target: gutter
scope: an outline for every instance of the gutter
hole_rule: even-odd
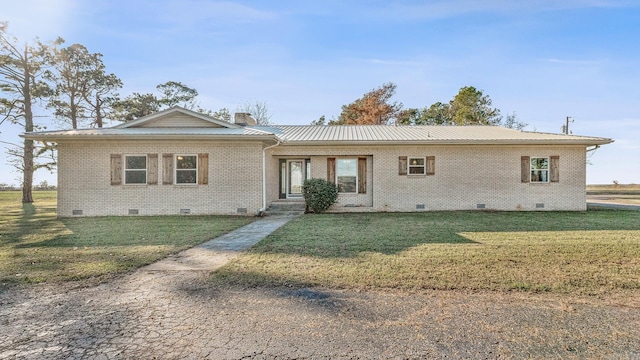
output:
[[[277,142],[276,144],[263,148],[262,153],[262,208],[258,210],[258,215],[261,216],[263,215],[266,209],[267,204],[266,195],[266,151],[277,146],[281,144],[281,140],[276,140]]]

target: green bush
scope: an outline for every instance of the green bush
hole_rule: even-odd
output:
[[[336,185],[326,180],[317,178],[306,179],[303,185],[303,194],[307,208],[316,213],[320,213],[325,211],[337,201],[338,191]]]

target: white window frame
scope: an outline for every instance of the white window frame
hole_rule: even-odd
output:
[[[345,157],[346,158],[337,158],[336,161],[336,169],[335,173],[336,179],[336,186],[339,186],[339,169],[338,162],[341,160],[351,160],[355,162],[355,177],[356,181],[355,184],[355,188],[353,192],[349,192],[339,191],[340,194],[357,194],[358,192],[358,186],[359,182],[358,173],[358,159],[357,157],[353,158],[349,158]]]
[[[530,167],[529,177],[530,183],[542,183],[542,184],[551,182],[550,181],[550,167],[551,165],[549,156],[531,156],[529,161]],[[542,169],[536,168],[533,167],[534,159],[546,159],[547,164],[547,168],[546,169]],[[542,172],[546,171],[546,174],[545,181],[535,181],[533,180],[533,176],[532,172],[534,171],[538,171]]]
[[[182,186],[193,186],[198,185],[198,163],[199,161],[198,154],[176,154],[174,157],[174,184]],[[195,157],[195,169],[178,169],[178,165],[177,165],[179,157]],[[178,172],[183,171],[192,171],[195,170],[195,175],[193,183],[178,183]]]
[[[128,185],[146,185],[148,181],[148,165],[149,163],[147,154],[126,154],[124,155],[123,178],[123,184]],[[145,169],[128,169],[127,166],[128,165],[127,158],[130,157],[145,157]],[[140,172],[144,170],[145,174],[145,181],[141,183],[131,183],[127,182],[127,172],[132,171]]]
[[[426,175],[426,171],[427,163],[426,157],[407,157],[407,175],[410,176],[422,176]],[[413,165],[411,164],[412,160],[419,160],[421,159],[423,163],[422,165]],[[411,168],[422,168],[422,173],[411,173]]]

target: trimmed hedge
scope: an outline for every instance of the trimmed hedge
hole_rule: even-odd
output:
[[[320,213],[325,211],[337,201],[338,194],[338,190],[336,185],[326,180],[318,178],[306,179],[303,185],[303,194],[307,208],[308,209],[315,213]]]

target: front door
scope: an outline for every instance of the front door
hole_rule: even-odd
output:
[[[305,178],[305,160],[287,160],[287,198],[302,197],[302,188]]]
[[[303,182],[310,177],[310,159],[303,159],[279,159],[279,199],[296,198],[300,198],[303,196],[302,191]]]

